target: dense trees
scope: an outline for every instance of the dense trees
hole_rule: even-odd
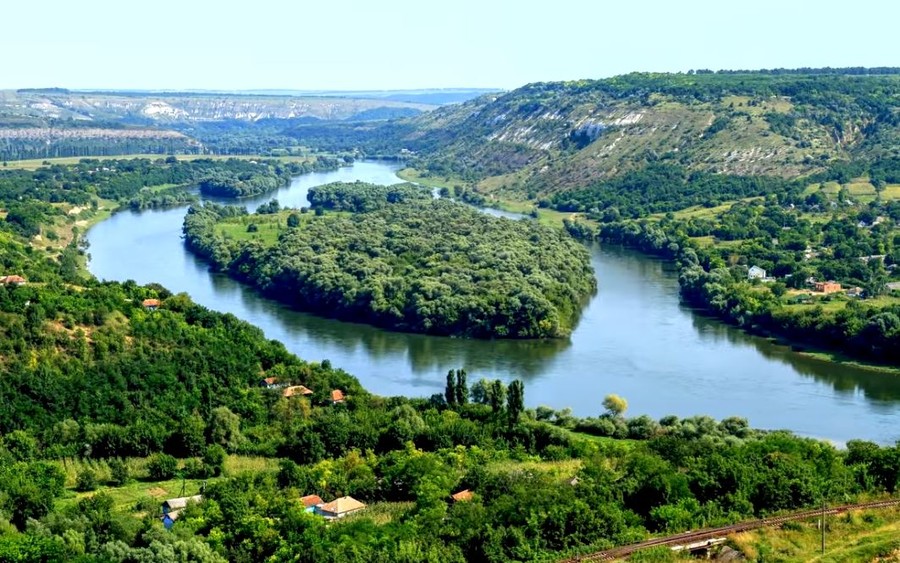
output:
[[[651,220],[621,221],[617,216],[606,222],[604,211],[594,215],[602,221],[597,235],[603,240],[631,245],[647,252],[677,260],[681,265],[680,279],[682,297],[691,304],[708,310],[724,320],[761,333],[770,333],[798,342],[841,351],[872,360],[897,364],[900,360],[900,332],[893,321],[900,312],[900,306],[893,301],[879,302],[874,299],[887,293],[887,282],[899,279],[895,261],[900,205],[877,196],[865,205],[848,196],[843,188],[829,193],[822,188],[824,182],[850,178],[853,173],[894,179],[900,175],[900,163],[893,158],[875,162],[836,166],[810,180],[772,184],[767,196],[732,203],[724,210],[708,214],[687,213],[683,219],[671,214]],[[831,296],[817,306],[801,304],[816,298],[804,295],[809,279],[837,281],[847,288],[860,287],[862,297]],[[779,281],[762,285],[752,283],[747,276],[749,266],[760,266]],[[591,238],[594,234],[582,224],[569,221],[566,228],[575,236]],[[714,242],[700,244],[700,237]],[[631,208],[622,208],[629,215]]]
[[[344,164],[344,161],[329,157],[316,157],[312,160],[305,162],[283,162],[275,160],[254,160],[228,159],[225,166],[210,171],[198,180],[201,194],[226,198],[236,198],[253,196],[272,191],[289,182],[291,177],[299,174],[317,171],[333,170]]]
[[[528,221],[510,221],[486,216],[462,204],[424,199],[391,204],[371,212],[352,216],[319,216],[283,233],[275,246],[267,248],[255,243],[234,241],[217,234],[216,225],[242,212],[217,206],[191,208],[183,226],[189,247],[212,263],[278,299],[306,310],[399,330],[480,338],[550,338],[568,335],[577,320],[583,300],[594,291],[595,285],[586,250],[563,234]],[[328,193],[343,201],[344,187],[331,187]],[[387,198],[398,192],[386,187]]]
[[[308,192],[308,199],[313,206],[337,211],[366,212],[383,208],[391,204],[417,200],[428,200],[433,197],[428,189],[411,184],[401,184],[390,186],[382,186],[358,181],[351,183],[338,182],[310,188]]]

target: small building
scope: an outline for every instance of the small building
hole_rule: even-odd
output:
[[[269,389],[273,389],[284,388],[288,384],[280,382],[279,378],[275,377],[267,377],[265,378],[261,378],[259,384],[262,387]]]
[[[165,529],[168,530],[174,525],[175,521],[179,518],[181,513],[183,509],[178,509],[165,514],[160,518],[163,524]]]
[[[330,502],[315,507],[315,513],[320,515],[328,519],[333,519],[342,518],[351,514],[364,510],[367,505],[349,496],[345,496]]]
[[[822,282],[815,282],[815,291],[818,292],[828,294],[839,292],[843,291],[842,290],[841,284],[833,281],[826,281]]]
[[[142,305],[146,310],[150,311],[154,311],[158,309],[161,304],[160,299],[147,299],[143,300]]]
[[[896,291],[900,290],[900,282],[890,282],[886,284],[886,286],[889,291]]]
[[[343,392],[339,388],[331,391],[331,399],[333,404],[343,403],[346,398]]]
[[[284,388],[282,392],[283,397],[304,396],[312,395],[313,391],[309,389],[302,385],[296,385],[290,386]]]
[[[6,276],[0,276],[0,283],[5,285],[9,285],[20,286],[25,284],[26,280],[22,276],[16,275],[10,275]]]
[[[323,499],[317,495],[307,495],[300,498],[301,503],[304,505],[306,513],[307,512],[313,513],[317,507],[323,505],[324,503]]]
[[[846,295],[850,297],[854,297],[859,298],[863,296],[864,292],[863,288],[857,286],[846,290]]]
[[[748,280],[758,279],[761,280],[765,279],[767,276],[766,270],[754,265],[754,266],[750,267],[748,271]]]
[[[162,510],[164,515],[167,515],[175,511],[183,510],[190,502],[199,503],[202,499],[202,495],[194,495],[189,497],[182,497],[170,499],[162,503]]]
[[[451,498],[454,503],[461,502],[467,502],[473,500],[473,494],[471,490],[465,489],[451,495]]]

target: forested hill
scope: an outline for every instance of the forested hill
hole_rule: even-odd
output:
[[[880,157],[900,151],[900,76],[895,69],[803,69],[794,71],[657,74],[636,73],[607,79],[531,84],[502,95],[488,95],[460,105],[446,107],[386,126],[357,129],[352,135],[345,130],[297,127],[290,133],[302,140],[333,147],[355,142],[382,151],[389,147],[415,151],[421,158],[415,167],[472,181],[504,175],[497,183],[522,192],[547,192],[586,185],[659,160],[697,170],[743,175],[792,176],[822,169],[833,160]]]

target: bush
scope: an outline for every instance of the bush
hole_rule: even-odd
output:
[[[90,469],[85,469],[79,473],[76,480],[76,490],[82,492],[93,491],[98,488],[98,481],[96,473]]]
[[[184,463],[183,471],[186,477],[194,479],[200,479],[207,478],[210,474],[209,470],[205,464],[200,460],[196,458],[189,458]]]
[[[227,456],[225,449],[221,446],[217,444],[213,444],[206,449],[203,456],[203,462],[211,476],[218,476],[222,474],[224,467],[224,463]]]
[[[111,478],[110,483],[114,485],[125,485],[129,480],[130,476],[128,466],[123,460],[116,458],[109,460],[108,464],[110,469]]]
[[[175,477],[178,467],[178,461],[172,456],[167,454],[157,453],[150,457],[147,465],[148,475],[151,480],[158,481],[169,480]]]

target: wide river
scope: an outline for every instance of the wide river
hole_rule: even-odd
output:
[[[360,324],[344,323],[291,310],[220,274],[210,274],[206,265],[187,252],[180,237],[185,206],[160,211],[120,212],[89,230],[90,271],[100,279],[160,283],[174,292],[186,292],[197,302],[217,311],[229,312],[257,326],[304,359],[329,361],[358,377],[366,388],[380,395],[428,396],[442,391],[448,369],[466,367],[470,383],[480,377],[524,380],[526,384],[526,403],[531,406],[571,407],[576,416],[599,415],[603,396],[614,392],[629,400],[629,414],[727,417],[735,415],[748,418],[753,427],[791,430],[801,435],[831,439],[839,444],[856,437],[888,444],[900,439],[900,378],[807,358],[697,314],[679,304],[677,274],[667,263],[619,248],[591,246],[591,256],[600,287],[569,341],[475,341],[388,332]],[[330,182],[360,180],[383,184],[398,183],[395,165],[378,162],[360,162],[337,171],[300,176],[275,194],[240,202],[252,210],[275,196],[282,205],[304,206],[308,187]]]

